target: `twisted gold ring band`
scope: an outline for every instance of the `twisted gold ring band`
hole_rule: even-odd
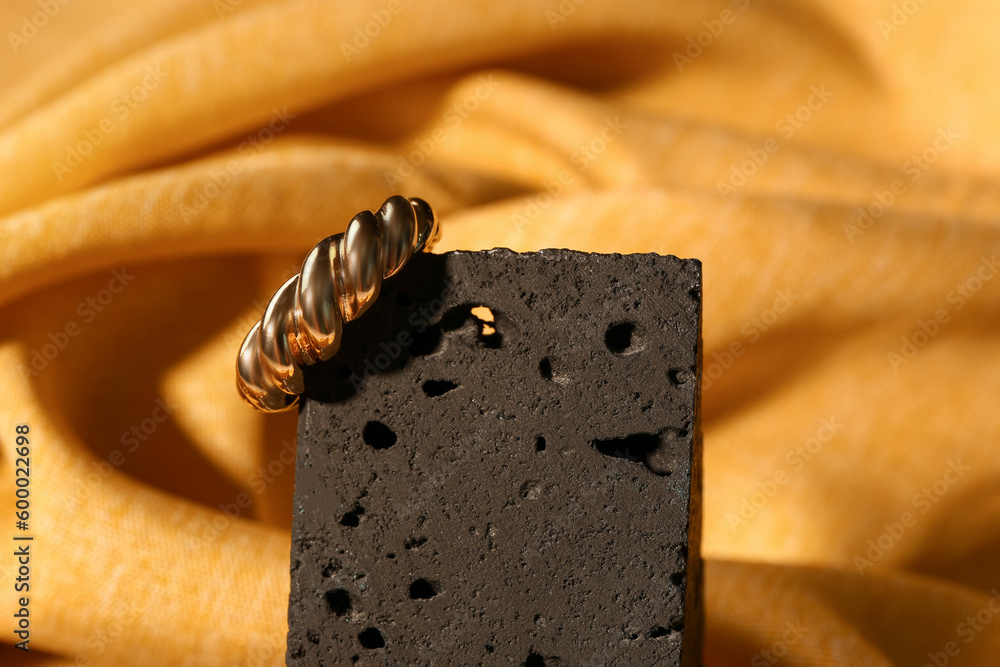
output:
[[[305,258],[299,273],[283,284],[270,300],[260,321],[254,325],[242,344],[237,361],[237,386],[244,399],[257,409],[268,412],[286,411],[295,405],[304,388],[302,367],[333,357],[339,349],[343,322],[352,321],[365,312],[378,296],[382,280],[396,274],[416,251],[429,251],[439,235],[440,229],[430,206],[423,200],[395,195],[387,199],[377,212],[364,211],[354,216],[343,233],[331,236],[318,243]]]

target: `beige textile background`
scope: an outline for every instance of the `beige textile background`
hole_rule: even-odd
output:
[[[671,253],[704,261],[706,665],[987,665],[1000,663],[1000,480],[998,388],[1000,104],[1000,5],[989,0],[871,0],[541,1],[4,0],[0,13],[0,509],[0,541],[14,534],[14,425],[30,424],[32,441],[32,655],[2,647],[4,665],[278,665],[284,649],[295,416],[262,417],[242,406],[234,390],[233,361],[240,340],[269,295],[313,243],[395,191],[427,198],[444,220],[441,250],[504,247]],[[14,548],[1,548],[0,639],[13,644]],[[238,514],[223,512],[242,492],[253,501]]]

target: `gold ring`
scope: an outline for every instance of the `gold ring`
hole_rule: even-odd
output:
[[[333,357],[340,348],[342,324],[356,319],[367,310],[378,296],[382,280],[396,274],[416,251],[429,251],[439,235],[440,228],[429,205],[424,200],[394,195],[386,200],[377,212],[364,211],[354,216],[343,233],[330,236],[316,245],[305,258],[299,273],[283,284],[270,300],[260,321],[255,324],[244,340],[237,359],[237,386],[244,399],[255,408],[267,412],[276,412],[293,408],[304,388],[302,367]]]

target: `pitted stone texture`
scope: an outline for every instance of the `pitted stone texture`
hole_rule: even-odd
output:
[[[656,255],[600,255],[558,250],[524,254],[497,250],[420,256],[386,285],[371,311],[345,327],[343,348],[334,360],[308,370],[306,399],[300,412],[287,655],[289,665],[698,665],[702,619],[700,600],[700,444],[698,414],[700,359],[701,263]]]

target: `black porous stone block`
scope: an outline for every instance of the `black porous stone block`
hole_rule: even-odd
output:
[[[337,358],[307,370],[308,392],[300,413],[294,513],[287,664],[291,665],[592,665],[699,665],[702,627],[700,538],[701,508],[699,423],[701,263],[658,255],[598,255],[556,249],[524,254],[495,250],[416,256],[400,275],[388,281],[370,311],[344,329],[344,343]]]

